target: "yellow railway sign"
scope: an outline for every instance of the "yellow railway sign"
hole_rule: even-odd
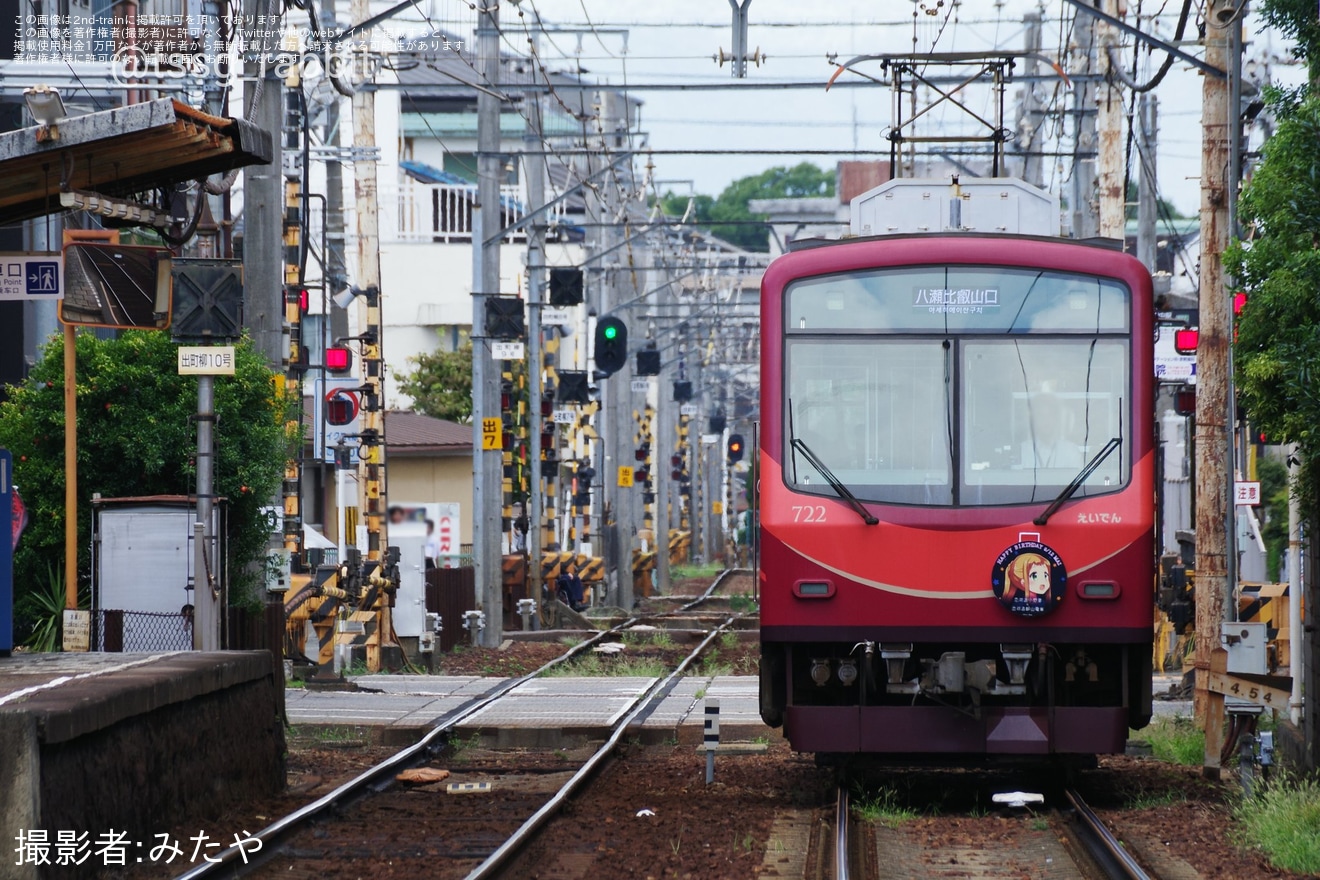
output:
[[[502,433],[502,422],[500,418],[483,418],[481,428],[481,447],[483,451],[502,451],[503,446]]]

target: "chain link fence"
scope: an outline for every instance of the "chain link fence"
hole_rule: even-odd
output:
[[[177,613],[157,613],[104,609],[93,612],[94,650],[109,652],[152,652],[191,651],[193,646],[193,623],[191,614]]]
[[[193,620],[190,612],[163,613],[102,609],[92,612],[93,636],[93,650],[108,652],[164,652],[193,650]],[[223,639],[225,649],[234,650],[268,649],[280,652],[282,645],[283,623],[283,606],[277,602],[257,609],[229,607]]]

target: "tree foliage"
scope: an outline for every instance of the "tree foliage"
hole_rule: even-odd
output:
[[[414,400],[413,410],[429,416],[460,423],[470,423],[472,414],[472,367],[473,347],[470,341],[451,353],[440,351],[413,356],[407,360],[413,369],[405,373],[396,372],[395,377],[400,383],[400,390]]]
[[[691,219],[717,237],[748,250],[767,251],[769,247],[769,229],[757,222],[766,220],[766,215],[751,213],[747,204],[754,199],[826,197],[835,195],[835,174],[804,161],[791,168],[780,166],[733,181],[715,199],[705,194],[691,197],[693,212]],[[678,217],[687,213],[690,198],[667,192],[661,201],[662,210],[668,215]]]
[[[164,332],[129,331],[109,341],[88,333],[77,334],[77,425],[79,570],[86,579],[90,570],[91,496],[120,497],[166,494],[185,495],[195,491],[197,378],[177,375],[177,348]],[[215,489],[228,503],[227,530],[232,602],[244,601],[261,575],[251,564],[264,561],[270,532],[262,509],[277,495],[291,447],[284,423],[284,401],[273,394],[272,373],[249,341],[243,340],[236,350],[236,374],[215,379],[216,429]],[[8,400],[0,405],[0,446],[13,452],[15,479],[30,513],[29,524],[15,554],[15,590],[19,597],[37,588],[44,572],[62,569],[64,533],[64,490],[63,339],[53,336],[22,385],[8,387]]]
[[[1308,63],[1308,81],[1315,84],[1320,78],[1320,18],[1316,13],[1316,4],[1311,0],[1264,0],[1260,11],[1266,23],[1297,43],[1296,54]]]
[[[1274,439],[1298,443],[1304,459],[1314,463],[1320,455],[1320,323],[1320,249],[1320,153],[1314,147],[1320,140],[1320,100],[1276,93],[1269,96],[1279,120],[1277,133],[1263,146],[1263,157],[1240,201],[1240,216],[1251,233],[1247,242],[1235,242],[1225,255],[1227,267],[1249,298],[1238,320],[1234,357],[1237,385],[1254,423]]]

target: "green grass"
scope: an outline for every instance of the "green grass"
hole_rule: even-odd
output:
[[[605,658],[593,653],[556,666],[543,673],[543,677],[599,677],[603,676],[618,677],[662,677],[668,673],[668,668],[663,660],[648,658]]]
[[[872,823],[878,823],[892,828],[919,817],[919,813],[901,802],[899,795],[894,789],[884,787],[870,792],[853,792],[851,807],[854,814],[864,821]]]
[[[659,648],[668,648],[673,647],[674,643],[672,637],[668,631],[664,630],[657,630],[651,633],[650,644]]]
[[[1200,766],[1204,760],[1204,732],[1196,726],[1192,719],[1184,717],[1177,717],[1170,719],[1158,719],[1138,734],[1150,743],[1154,757],[1168,763],[1190,766]]]
[[[364,737],[361,731],[354,727],[348,726],[331,726],[310,728],[311,736],[318,742],[328,744],[338,744],[364,742]],[[309,730],[304,726],[303,731]]]
[[[729,599],[730,611],[736,614],[748,614],[757,610],[757,602],[750,594],[742,593],[733,595]]]
[[[1161,790],[1138,790],[1131,793],[1125,798],[1125,808],[1133,810],[1143,810],[1186,801],[1186,793],[1170,788]]]
[[[470,760],[471,756],[469,753],[478,748],[481,742],[480,732],[474,732],[467,738],[455,736],[448,741],[447,752],[449,760],[459,762]]]
[[[1320,873],[1320,781],[1279,777],[1252,798],[1243,801],[1234,809],[1234,817],[1242,827],[1240,842],[1264,853],[1275,867],[1310,876]]]
[[[709,563],[704,565],[689,565],[671,566],[671,578],[680,579],[703,577],[712,577],[724,570],[720,563]]]

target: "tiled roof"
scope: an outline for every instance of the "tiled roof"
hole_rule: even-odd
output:
[[[393,455],[416,456],[443,454],[466,454],[471,452],[473,440],[473,429],[471,425],[465,425],[408,411],[392,410],[385,413],[386,451],[387,457]],[[312,398],[304,397],[303,421],[307,434],[307,444],[312,444],[311,434],[313,423]]]
[[[471,451],[473,440],[473,429],[471,425],[464,425],[412,412],[398,410],[385,412],[386,455],[423,455],[441,453],[465,453]]]

